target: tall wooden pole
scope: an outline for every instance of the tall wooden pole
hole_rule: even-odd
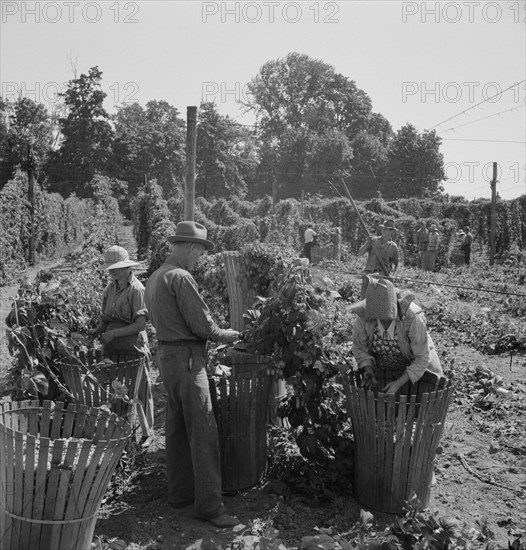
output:
[[[490,241],[490,265],[494,264],[495,249],[496,235],[496,220],[497,216],[496,207],[496,194],[497,172],[497,162],[493,162],[493,175],[491,183],[490,181],[492,195],[491,200]]]
[[[28,192],[30,222],[29,249],[29,265],[35,265],[35,184],[34,165],[31,145],[27,145],[28,178],[29,185]]]
[[[184,219],[187,221],[194,221],[195,189],[195,179],[196,157],[196,133],[197,107],[193,106],[187,106],[187,126],[186,149],[186,174],[185,197],[185,208]]]

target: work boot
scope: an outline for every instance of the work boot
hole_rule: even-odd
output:
[[[224,513],[217,517],[208,519],[208,521],[216,527],[221,528],[228,528],[233,527],[239,524],[241,522],[235,517]]]

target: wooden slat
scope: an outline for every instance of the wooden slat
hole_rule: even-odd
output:
[[[386,491],[385,484],[388,482],[384,476],[384,467],[386,459],[385,423],[386,405],[386,396],[383,392],[379,392],[375,400],[376,408],[376,418],[377,416],[376,427],[377,434],[376,441],[376,453],[374,454],[375,464],[375,470],[373,476],[377,501],[374,503],[383,507]]]
[[[387,394],[385,429],[385,456],[383,476],[384,480],[384,490],[383,507],[390,507],[393,495],[394,440],[395,436],[395,394]]]
[[[54,402],[47,400],[45,400],[41,408],[40,415],[40,420],[39,431],[41,437],[49,438],[50,434],[51,424],[51,419],[52,409],[54,406]]]
[[[374,395],[372,391],[367,391],[365,399],[367,408],[367,415],[364,419],[364,427],[369,453],[370,460],[367,461],[367,476],[365,480],[368,489],[366,493],[373,504],[377,502],[378,494],[374,480],[377,472],[377,462],[376,458],[377,454],[376,445],[376,439],[375,435],[377,430],[377,421],[375,408]]]
[[[370,456],[366,440],[364,436],[365,423],[367,416],[366,411],[367,409],[364,390],[353,386],[351,389],[351,412],[355,415],[352,420],[353,428],[355,435],[355,456],[359,457],[364,456]],[[360,460],[356,460],[355,466],[354,485],[354,491],[357,498],[361,500],[361,496],[364,491],[364,487],[366,483],[368,472],[369,461]]]
[[[32,517],[33,505],[34,500],[35,464],[36,443],[37,439],[34,435],[27,433],[25,440],[25,464],[23,469],[24,473],[24,478],[22,492],[22,500],[23,502],[21,516],[26,517]],[[20,541],[20,548],[29,548],[30,536],[30,529],[28,525],[22,531]]]
[[[429,394],[425,393],[422,397],[418,411],[411,448],[411,453],[409,467],[409,471],[407,493],[408,498],[412,492],[416,492],[419,497],[417,490],[418,490],[418,477],[421,476],[419,458],[422,446],[423,430],[425,420],[427,412],[429,398]],[[415,467],[419,469],[419,471],[415,471]]]
[[[64,439],[51,440],[50,454],[51,462],[50,467],[47,473],[47,482],[45,490],[45,495],[44,510],[42,520],[53,520],[54,516],[61,471],[62,456],[64,448]],[[42,548],[53,548],[51,541],[54,537],[54,532],[60,531],[61,526],[50,523],[42,525],[40,544]]]
[[[19,430],[14,433],[14,465],[15,469],[14,476],[14,502],[13,513],[16,515],[22,515],[23,501],[23,474],[24,468],[23,464],[24,460],[24,446],[23,435]],[[17,529],[13,532],[12,543],[13,547],[15,548],[19,546],[21,535],[21,529],[20,522],[17,521]],[[24,415],[16,415],[19,419],[24,417]]]
[[[398,413],[395,420],[396,430],[394,446],[393,469],[393,480],[391,486],[392,490],[391,501],[389,507],[389,511],[400,510],[400,506],[403,505],[402,486],[401,480],[407,475],[405,474],[406,468],[402,463],[404,436],[406,428],[406,416],[408,408],[407,399],[407,395],[401,395],[398,404]]]
[[[45,437],[41,437],[37,440],[39,445],[38,452],[38,456],[36,459],[36,469],[34,491],[34,499],[32,519],[42,519],[45,497],[48,459],[50,442],[49,438]],[[42,524],[36,523],[31,523],[30,548],[38,548],[41,532]]]
[[[75,409],[74,404],[69,404],[66,410],[64,415],[64,419],[62,431],[62,437],[66,439],[70,438],[73,430],[75,414]]]
[[[15,483],[14,478],[14,447],[13,449],[14,433],[12,428],[6,427],[5,432],[6,436],[5,441],[5,456],[2,458],[5,460],[6,468],[6,510],[12,510],[14,506]],[[6,523],[5,534],[2,534],[3,543],[7,548],[11,548],[11,542],[14,537],[16,528],[16,524],[13,518],[6,516]],[[10,415],[3,417],[11,424]]]
[[[6,428],[3,414],[6,410],[6,407],[0,403],[0,483],[0,502],[7,502],[7,479],[6,475],[7,473],[6,469],[7,465],[6,452]],[[8,516],[0,512],[0,549],[4,543],[7,548]]]
[[[28,414],[28,432],[36,437],[38,434],[39,412],[39,405],[38,401],[33,403],[25,402],[28,404],[24,406],[29,407]]]

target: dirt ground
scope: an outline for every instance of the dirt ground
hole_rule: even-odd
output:
[[[486,526],[489,541],[492,531],[500,546],[507,547],[507,542],[526,535],[526,449],[524,445],[524,419],[526,395],[524,363],[510,366],[508,357],[488,357],[461,347],[456,354],[457,365],[484,365],[507,380],[511,386],[522,387],[522,419],[508,418],[509,422],[496,421],[465,409],[461,401],[451,404],[435,465],[437,483],[431,495],[429,509],[441,516],[452,516],[479,530]],[[298,547],[303,536],[314,535],[316,527],[337,526],[342,533],[358,520],[362,506],[354,498],[338,499],[330,505],[312,508],[306,500],[292,495],[271,480],[264,480],[261,485],[233,496],[225,496],[225,504],[243,523],[234,530],[220,530],[193,517],[191,508],[175,511],[168,506],[165,497],[165,465],[163,433],[165,394],[158,378],[155,384],[156,420],[155,439],[145,452],[145,464],[118,506],[107,506],[97,524],[96,533],[137,545],[129,548],[189,550],[223,548],[237,535],[250,532],[253,525],[271,519],[279,531],[279,539],[289,548]],[[393,522],[397,516],[378,513],[371,509],[380,531]],[[502,426],[508,426],[511,437],[502,432]],[[506,408],[499,413],[506,419]],[[492,428],[499,425],[500,433]],[[152,374],[157,377],[156,369]]]
[[[513,390],[508,398],[489,410],[474,409],[462,393],[451,405],[435,464],[436,482],[428,508],[444,516],[452,516],[485,533],[488,541],[493,538],[504,548],[519,535],[526,537],[526,458],[526,360],[516,355],[511,361],[509,354],[487,356],[462,343],[450,344],[445,336],[435,339],[439,351],[447,350],[454,355],[456,369],[484,366],[504,378],[504,387]],[[292,494],[279,482],[264,479],[259,486],[232,496],[225,496],[225,503],[230,513],[237,515],[242,523],[238,528],[222,530],[193,517],[191,507],[177,511],[170,508],[165,497],[164,415],[165,409],[165,394],[155,364],[152,370],[155,405],[155,435],[140,457],[138,472],[123,489],[122,498],[104,503],[96,526],[98,548],[126,548],[130,550],[167,549],[182,550],[240,548],[245,546],[229,546],[235,538],[254,531],[270,522],[280,531],[278,537],[287,548],[299,548],[302,537],[315,534],[314,528],[334,526],[342,533],[359,519],[361,506],[354,498],[340,499],[320,507],[311,506],[306,500]],[[0,308],[1,324],[0,364],[4,369],[10,360],[6,349],[3,322],[19,284],[2,288]],[[379,531],[394,521],[395,517],[373,511]],[[40,266],[25,273],[33,278]]]

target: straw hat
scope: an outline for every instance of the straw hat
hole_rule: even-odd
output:
[[[380,228],[394,230],[396,229],[394,220],[390,219],[386,219],[383,224],[380,224]]]
[[[101,268],[101,269],[105,270],[116,269],[135,266],[139,265],[139,262],[133,261],[129,259],[129,255],[127,251],[122,247],[115,245],[107,250],[104,257],[104,263]]]
[[[212,250],[215,246],[212,242],[207,240],[207,230],[202,224],[191,221],[184,221],[178,223],[176,227],[175,235],[168,237],[167,241],[171,243],[180,242],[189,242],[203,244],[207,250]]]

